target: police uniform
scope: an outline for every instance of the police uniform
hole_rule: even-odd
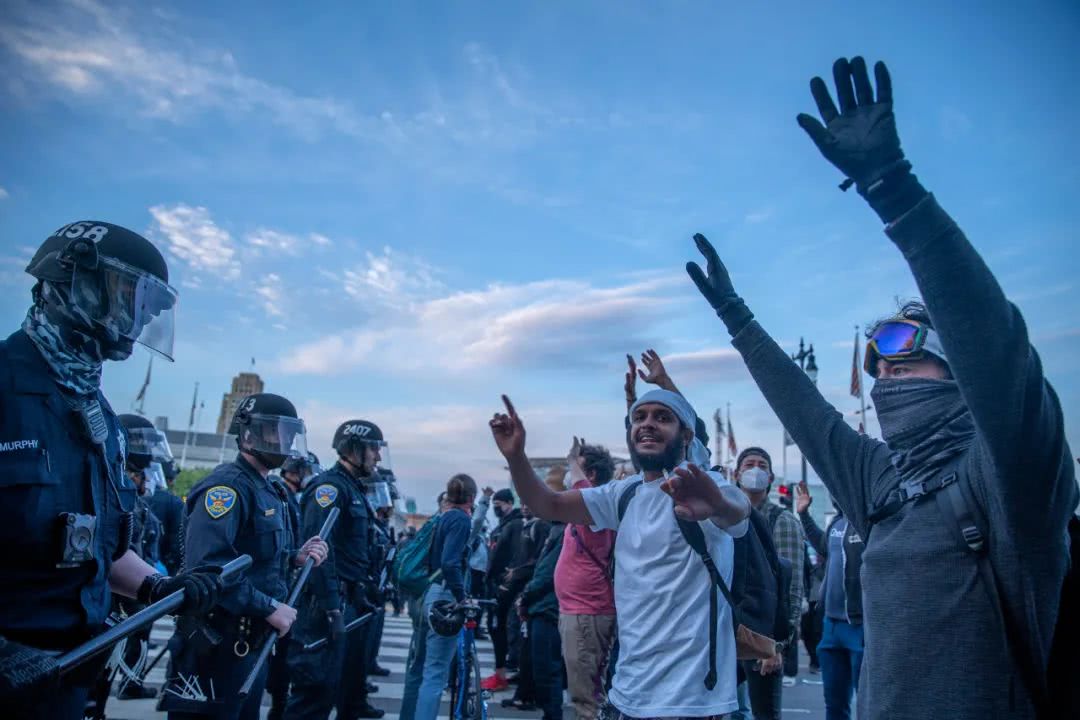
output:
[[[67,651],[100,632],[110,608],[109,574],[112,562],[122,556],[128,548],[136,489],[124,471],[123,439],[116,417],[100,390],[93,396],[100,408],[108,436],[100,446],[92,441],[81,417],[50,375],[46,363],[25,332],[19,330],[0,344],[0,545],[6,550],[0,569],[0,636],[38,649]],[[89,686],[101,664],[67,678],[61,691],[50,696],[47,709],[40,704],[24,709],[6,703],[4,717],[80,717]]]
[[[341,512],[328,539],[329,553],[325,561],[314,569],[309,580],[312,592],[301,604],[289,651],[289,666],[293,685],[285,717],[289,720],[327,717],[341,689],[338,717],[347,720],[354,717],[358,708],[367,704],[365,651],[368,625],[364,625],[347,634],[343,641],[331,642],[318,651],[304,651],[303,644],[329,636],[330,626],[325,613],[340,608],[345,625],[370,609],[367,600],[372,584],[371,554],[374,512],[366,498],[361,482],[353,478],[339,461],[330,469],[310,481],[301,498],[301,524],[304,532],[312,535],[318,533],[330,509],[337,506]]]
[[[184,512],[184,505],[182,500],[166,490],[159,490],[150,496],[148,502],[151,510],[161,523],[161,534],[159,544],[159,558],[169,574],[174,575],[179,572],[183,562],[183,537],[182,520]]]
[[[289,643],[285,641],[280,641],[275,644],[273,655],[268,663],[269,667],[266,689],[271,698],[271,707],[268,716],[268,720],[280,720],[283,716],[289,693],[290,679],[288,668],[288,661]],[[282,480],[274,479],[284,493],[293,528],[300,528],[300,506],[297,497]],[[298,574],[299,570],[295,569],[293,575]]]
[[[174,676],[167,685],[157,709],[168,710],[170,719],[192,715],[222,718],[257,718],[267,672],[265,664],[247,699],[239,699],[238,692],[255,663],[261,642],[274,630],[265,620],[286,597],[289,572],[296,554],[296,529],[291,519],[285,493],[280,486],[263,476],[240,454],[234,462],[221,465],[196,486],[187,497],[185,523],[185,566],[189,568],[205,564],[222,565],[245,553],[254,559],[244,578],[223,590],[216,608],[205,618],[181,620],[171,643]],[[179,674],[200,689],[207,701],[184,700],[167,691],[181,692]]]
[[[377,664],[377,657],[383,634],[385,621],[385,597],[376,586],[377,594],[375,599],[376,613],[370,624],[365,655],[365,666],[369,674],[375,671]],[[376,514],[372,523],[374,540],[371,551],[373,572],[378,583],[384,570],[389,573],[386,563],[392,540],[390,526]]]

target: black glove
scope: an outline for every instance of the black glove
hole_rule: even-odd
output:
[[[220,567],[206,566],[182,573],[174,577],[163,576],[156,574],[147,577],[140,586],[137,595],[139,601],[148,604],[155,602],[179,590],[184,590],[184,602],[176,613],[183,615],[203,615],[210,611],[216,604],[223,586]]]
[[[927,193],[913,174],[901,148],[893,112],[891,79],[883,62],[877,62],[874,69],[877,88],[876,101],[863,57],[855,57],[851,61],[841,58],[834,63],[833,74],[840,106],[838,111],[823,80],[815,76],[810,83],[810,89],[824,124],[807,114],[799,114],[796,121],[808,134],[824,156],[848,177],[841,187],[845,191],[852,183],[885,223],[889,224],[914,207]]]
[[[707,266],[707,276],[695,262],[687,262],[686,270],[702,294],[709,302],[723,321],[732,337],[744,328],[754,317],[741,298],[736,294],[726,268],[720,260],[714,248],[702,234],[694,234],[694,240],[699,250],[705,258]]]
[[[329,636],[331,640],[335,640],[341,637],[345,634],[345,626],[343,614],[341,610],[331,610],[326,613],[329,629]]]
[[[0,637],[0,699],[11,700],[39,695],[43,696],[59,688],[59,670],[54,657],[42,651]]]
[[[377,608],[371,600],[374,586],[369,583],[359,582],[355,587],[352,600],[354,608],[358,614],[362,614],[373,611]]]

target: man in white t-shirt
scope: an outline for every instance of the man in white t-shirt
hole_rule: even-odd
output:
[[[497,413],[490,422],[496,444],[508,462],[512,480],[523,502],[542,518],[618,530],[615,551],[615,602],[618,619],[619,656],[609,700],[601,718],[719,718],[736,710],[736,654],[730,607],[721,598],[716,626],[715,667],[710,661],[710,578],[704,562],[688,545],[675,518],[699,523],[709,552],[724,580],[730,584],[734,540],[745,532],[750,508],[744,494],[720,476],[684,461],[694,438],[695,412],[681,395],[665,390],[653,390],[636,401],[630,409],[629,450],[643,473],[599,487],[553,493],[536,476],[525,453],[525,427],[507,397],[502,396],[508,413]],[[636,490],[619,521],[620,497],[635,486]],[[705,680],[714,666],[717,673],[711,687]]]

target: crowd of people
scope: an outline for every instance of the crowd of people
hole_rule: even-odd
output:
[[[561,718],[564,687],[579,719],[780,718],[784,685],[797,669],[799,636],[822,676],[827,718],[849,718],[854,693],[861,720],[1078,717],[1075,607],[1080,607],[1078,491],[1061,408],[1028,336],[1024,322],[968,239],[916,177],[899,144],[889,71],[856,57],[833,65],[836,95],[816,76],[809,85],[821,119],[800,114],[798,124],[880,218],[923,294],[868,328],[865,361],[882,440],[853,429],[757,321],[707,238],[693,236],[707,267],[688,262],[687,273],[723,324],[766,401],[827,487],[835,512],[824,530],[809,513],[813,499],[806,484],[774,494],[773,460],[761,447],[745,447],[729,471],[711,461],[705,426],[653,350],[627,362],[625,430],[631,465],[618,467],[608,449],[574,437],[565,465],[540,479],[526,454],[526,424],[507,395],[489,423],[494,442],[509,468],[512,488],[482,490],[468,474],[451,476],[430,524],[398,540],[388,525],[393,500],[381,460],[387,442],[374,422],[344,422],[332,438],[336,463],[324,471],[306,450],[304,423],[289,399],[264,392],[243,400],[231,421],[238,457],[211,472],[181,500],[152,491],[174,470],[162,434],[140,417],[114,414],[100,389],[102,363],[129,358],[136,341],[171,358],[175,293],[162,254],[145,238],[115,224],[75,222],[53,232],[30,261],[34,300],[22,328],[0,343],[0,540],[10,549],[0,568],[0,701],[8,718],[76,718],[106,699],[117,668],[128,681],[120,694],[137,698],[149,631],[132,616],[167,606],[178,618],[159,707],[172,717],[256,718],[268,688],[275,718],[379,718],[384,713],[369,702],[386,605],[407,606],[414,626],[400,718],[430,720],[438,716],[458,645],[454,620],[467,608],[483,607],[496,662],[481,687],[508,707]],[[94,654],[85,650],[115,620],[111,638],[128,628],[121,650]],[[407,583],[394,554],[420,558],[420,583]],[[637,395],[637,378],[656,387]]]

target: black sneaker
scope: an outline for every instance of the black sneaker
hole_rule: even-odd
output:
[[[366,682],[366,692],[369,694],[374,694],[379,691],[379,687],[371,682]]]
[[[130,700],[155,698],[158,694],[155,689],[149,688],[139,683],[129,682],[117,695],[118,700]]]
[[[369,671],[369,675],[382,677],[386,677],[390,675],[391,671],[376,664],[373,669]]]
[[[385,715],[385,711],[371,705],[365,701],[364,704],[350,714],[350,717],[354,719],[368,719],[377,720],[381,718]]]

